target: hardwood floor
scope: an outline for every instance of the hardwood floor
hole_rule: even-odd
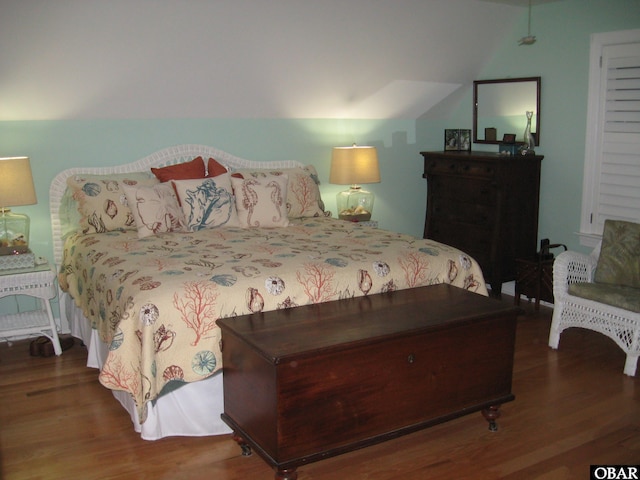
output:
[[[562,335],[559,351],[551,350],[547,345],[551,310],[544,307],[536,314],[531,304],[524,303],[525,313],[518,320],[513,389],[517,400],[502,406],[498,433],[489,432],[485,419],[477,413],[381,444],[298,468],[299,480],[367,479],[374,480],[475,479],[589,479],[589,464],[640,464],[640,380],[623,375],[624,353],[607,337],[579,329],[568,330]],[[0,477],[6,480],[47,479],[163,479],[272,480],[275,472],[257,455],[242,457],[238,446],[228,436],[196,438],[175,437],[152,442],[141,440],[133,430],[129,419],[111,394],[98,383],[96,371],[85,367],[85,350],[77,344],[60,357],[44,358],[29,356],[27,340],[10,346],[0,343]]]

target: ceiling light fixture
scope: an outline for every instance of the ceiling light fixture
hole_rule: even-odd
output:
[[[519,45],[531,45],[535,43],[536,41],[536,37],[532,35],[531,34],[531,0],[529,0],[528,24],[528,35],[524,37],[522,37],[519,41]]]

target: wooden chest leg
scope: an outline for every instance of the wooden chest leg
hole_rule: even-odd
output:
[[[489,423],[489,430],[493,432],[497,431],[498,427],[496,421],[501,415],[499,409],[501,405],[495,405],[482,410],[482,414]]]
[[[289,469],[278,469],[276,472],[275,476],[275,480],[297,480],[298,477],[296,468],[293,468]]]
[[[234,432],[232,435],[232,439],[237,442],[237,443],[241,448],[242,452],[242,456],[250,456],[252,455],[252,451],[251,447],[246,441],[243,437]]]

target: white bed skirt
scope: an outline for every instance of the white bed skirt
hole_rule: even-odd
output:
[[[172,436],[204,436],[219,435],[231,433],[230,428],[222,421],[220,416],[224,409],[222,376],[220,372],[205,380],[186,384],[175,390],[163,395],[155,403],[149,403],[147,419],[144,423],[140,424],[134,401],[129,393],[122,391],[112,391],[114,396],[129,414],[135,430],[146,440],[155,440]],[[63,294],[63,300],[72,335],[82,340],[86,346],[88,352],[87,367],[101,369],[109,349],[100,339],[69,295]]]

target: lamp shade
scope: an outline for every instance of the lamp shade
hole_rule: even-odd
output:
[[[375,183],[380,182],[380,174],[376,147],[366,146],[354,146],[348,147],[333,147],[329,181],[334,184],[349,185]]]
[[[29,253],[29,238],[30,220],[27,215],[11,212],[7,207],[30,205],[37,203],[30,163],[28,157],[9,157],[0,159],[0,256]],[[11,262],[0,262],[0,269],[11,268]],[[33,266],[33,254],[29,257],[31,262],[30,266]]]
[[[32,205],[37,203],[32,174],[28,157],[8,157],[4,158],[0,158],[0,208],[16,206]]]

